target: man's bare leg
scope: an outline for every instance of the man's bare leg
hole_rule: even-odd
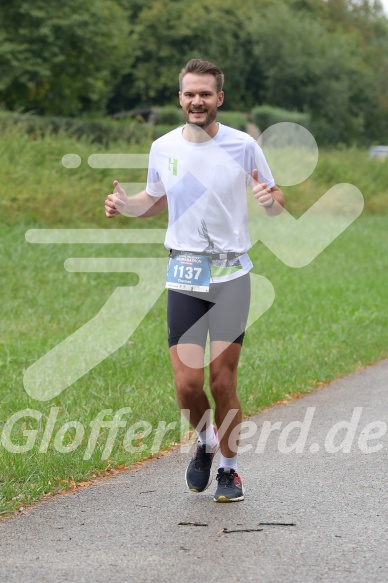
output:
[[[178,349],[178,345],[170,347],[170,356],[174,374],[177,400],[179,406],[181,410],[189,412],[189,421],[194,428],[199,432],[204,431],[211,422],[211,407],[207,396],[204,390],[204,350],[201,346],[194,344],[180,344]],[[193,366],[188,366],[188,362]]]
[[[215,341],[211,343],[210,384],[210,389],[215,402],[215,418],[217,427],[223,429],[220,439],[221,453],[227,458],[231,458],[237,455],[238,441],[238,427],[240,426],[242,418],[242,412],[240,402],[237,395],[237,371],[241,349],[241,345],[237,343],[231,343],[219,341]],[[232,431],[234,439],[230,439]],[[225,426],[222,425],[225,420]]]
[[[186,482],[189,489],[194,492],[202,492],[211,484],[211,468],[213,459],[218,447],[218,438],[212,427],[212,420],[210,403],[204,389],[204,349],[200,346],[193,344],[181,344],[170,348],[170,355],[175,377],[176,393],[179,406],[184,411],[190,422],[196,430],[200,441],[186,470]]]

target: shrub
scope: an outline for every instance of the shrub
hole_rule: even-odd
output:
[[[155,140],[178,127],[178,124],[172,125],[164,124],[161,124],[153,126],[152,131],[152,139]]]
[[[247,131],[248,115],[240,112],[230,111],[220,111],[219,109],[217,116],[218,121],[223,124],[242,131]]]
[[[310,116],[306,113],[290,111],[267,105],[261,105],[252,109],[251,114],[253,122],[258,126],[261,132],[262,132],[272,125],[283,122],[291,122],[301,125],[310,130]]]
[[[95,120],[76,118],[72,118],[49,116],[39,116],[32,114],[18,114],[7,112],[0,112],[0,130],[3,131],[8,127],[14,125],[18,125],[23,127],[28,135],[38,138],[48,133],[57,134],[61,133],[78,138],[84,137],[88,139],[92,142],[100,143],[107,147],[111,143],[123,140],[132,144],[139,144],[151,139],[152,133],[152,127],[146,124],[142,124],[136,121],[119,120],[115,121],[107,119]]]
[[[183,123],[183,118],[181,110],[178,107],[172,105],[161,107],[152,107],[153,119],[154,123],[158,125],[168,125],[177,127]]]

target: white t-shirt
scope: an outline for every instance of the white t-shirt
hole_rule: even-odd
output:
[[[260,182],[265,183],[271,188],[275,183],[263,153],[255,140],[247,134],[219,123],[219,129],[214,138],[202,143],[196,143],[185,140],[182,135],[183,127],[179,127],[156,140],[151,146],[146,192],[153,197],[160,197],[166,194],[168,203],[168,226],[165,241],[166,248],[185,251],[215,253],[235,252],[244,254],[236,260],[220,262],[214,262],[214,268],[226,268],[222,270],[212,269],[213,281],[224,281],[242,275],[252,268],[252,263],[246,253],[251,246],[248,228],[247,197],[247,187],[251,185],[251,177],[253,169],[258,168]]]

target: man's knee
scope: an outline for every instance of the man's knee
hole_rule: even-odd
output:
[[[223,400],[235,397],[236,393],[237,378],[235,373],[227,370],[214,375],[210,379],[210,389],[213,397],[216,403],[220,400]]]
[[[177,394],[181,399],[186,400],[194,399],[198,397],[203,391],[203,375],[188,375],[180,374],[175,377],[175,385]]]

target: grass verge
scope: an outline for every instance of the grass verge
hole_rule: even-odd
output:
[[[88,155],[103,152],[100,146],[66,136],[43,136],[38,140],[29,139],[17,126],[0,138],[1,229],[0,242],[2,261],[0,280],[2,290],[0,355],[1,397],[0,513],[4,514],[104,473],[111,468],[127,466],[149,456],[159,441],[162,450],[183,437],[176,403],[166,341],[165,299],[162,285],[160,298],[127,343],[55,398],[47,402],[32,400],[23,389],[23,371],[98,313],[117,286],[134,286],[137,280],[129,273],[67,273],[62,265],[68,257],[166,257],[166,252],[161,245],[30,245],[25,240],[25,232],[33,227],[104,228],[122,229],[166,226],[166,214],[147,220],[121,218],[108,222],[103,215],[103,201],[115,177],[122,182],[140,183],[145,180],[145,169],[95,170],[87,166]],[[273,307],[251,327],[245,339],[239,374],[239,393],[245,415],[252,414],[276,401],[284,400],[387,356],[388,336],[386,278],[388,260],[387,211],[388,164],[369,160],[366,152],[352,150],[337,152],[322,152],[315,174],[301,185],[285,189],[289,210],[297,216],[336,182],[352,182],[362,190],[366,202],[364,214],[306,268],[288,269],[259,242],[251,251],[255,271],[272,281],[276,295]],[[108,426],[93,434],[96,418],[101,414],[108,423],[121,408],[122,424],[110,443]],[[80,156],[81,167],[66,170],[61,163],[62,156],[73,152]],[[110,153],[147,152],[149,148],[118,143]]]
[[[133,276],[124,274],[66,273],[62,265],[70,252],[69,245],[30,245],[24,241],[25,227],[3,227],[1,241],[5,259],[1,283],[4,293],[2,305],[1,382],[2,411],[1,426],[3,434],[7,423],[16,412],[25,412],[14,424],[9,436],[13,445],[28,449],[24,453],[12,452],[3,442],[1,456],[1,512],[5,513],[37,500],[47,493],[59,491],[104,472],[111,467],[122,467],[149,456],[155,446],[156,433],[172,422],[170,428],[161,440],[160,447],[165,448],[182,437],[166,343],[164,292],[128,343],[51,401],[41,402],[31,399],[23,389],[23,374],[26,368],[96,314],[117,286],[134,285]],[[245,341],[239,373],[239,393],[245,415],[251,414],[272,403],[309,391],[320,384],[387,356],[388,336],[386,281],[388,247],[386,235],[387,217],[363,215],[308,267],[294,270],[286,267],[259,243],[252,249],[255,271],[267,277],[274,285],[276,296],[273,307],[251,327]],[[112,420],[116,411],[127,407],[122,416],[125,426],[119,428],[110,451],[107,447],[109,428],[101,428],[92,451],[89,446],[94,420],[103,410],[105,421]],[[114,246],[104,247],[104,256],[126,256],[140,253],[140,249]],[[78,245],[76,256],[99,256],[100,248]],[[143,255],[165,255],[164,249],[141,248]],[[48,425],[52,430],[48,440]]]

